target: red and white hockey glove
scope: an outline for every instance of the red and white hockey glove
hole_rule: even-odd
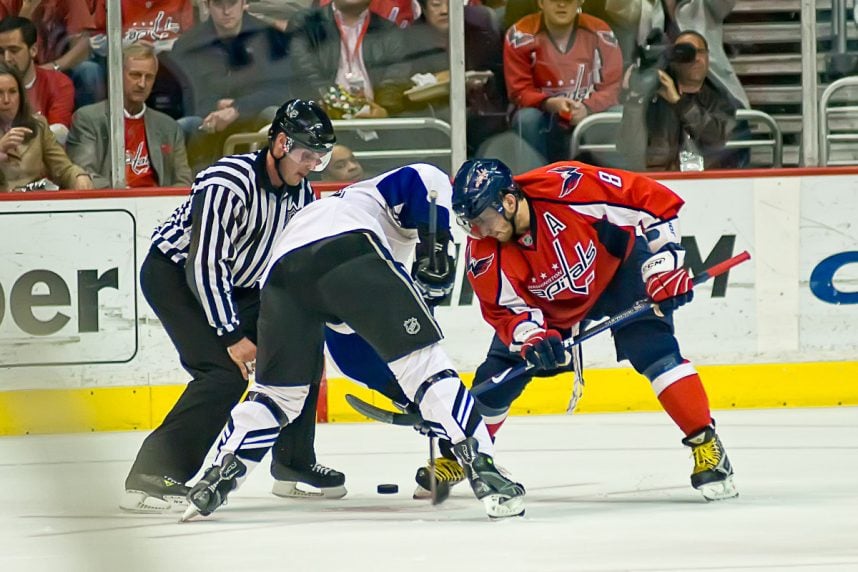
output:
[[[551,329],[546,330],[540,329],[535,329],[528,336],[522,344],[521,355],[534,369],[541,370],[552,370],[567,366],[571,360],[571,356],[564,347],[562,337],[558,331]]]
[[[684,260],[684,251],[676,247],[670,246],[647,260],[642,267],[642,277],[645,283],[647,295],[654,301],[659,304],[659,309],[663,315],[668,315],[681,306],[691,301],[693,297],[693,283],[691,277],[686,269],[682,267]]]

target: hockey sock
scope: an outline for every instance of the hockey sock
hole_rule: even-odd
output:
[[[479,412],[483,418],[490,436],[494,442],[496,434],[506,420],[509,414],[509,407],[494,408],[487,406],[481,399],[476,402],[478,412]]]
[[[425,389],[421,395],[416,396],[421,413],[441,435],[448,437],[454,444],[472,436],[478,440],[480,452],[493,456],[492,440],[484,422],[474,406],[474,399],[459,378],[450,370],[446,370],[426,381]]]
[[[220,465],[227,454],[231,453],[236,455],[247,467],[246,477],[259,463],[276,440],[280,431],[280,425],[266,406],[256,401],[244,401],[236,406],[232,411],[228,422],[221,436],[215,461],[215,465]]]
[[[481,415],[477,411],[474,398],[463,384],[453,368],[449,358],[437,343],[416,351],[389,364],[407,397],[418,406],[423,417],[426,421],[440,437],[447,438],[455,444],[473,436],[478,441],[480,452],[493,455],[492,441]],[[425,372],[437,372],[427,378]]]
[[[707,395],[699,376],[690,364],[683,364],[691,368],[691,373],[680,378],[666,386],[658,395],[658,399],[666,412],[687,436],[712,423]],[[653,383],[654,388],[658,377]],[[666,372],[665,376],[672,372]]]
[[[248,393],[246,399],[232,410],[229,421],[220,438],[215,464],[220,465],[227,454],[233,453],[246,465],[247,471],[239,481],[239,484],[259,463],[278,438],[281,428],[289,423],[289,416],[283,411],[288,411],[294,418],[299,415],[309,390],[309,386],[289,387],[275,387],[256,384]]]

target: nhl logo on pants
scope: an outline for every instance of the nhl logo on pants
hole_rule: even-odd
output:
[[[421,327],[419,322],[416,317],[411,317],[403,323],[406,332],[410,335],[416,335],[420,331]]]

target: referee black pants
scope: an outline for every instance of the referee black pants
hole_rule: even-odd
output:
[[[129,474],[152,474],[171,477],[181,482],[189,481],[201,467],[206,455],[228,420],[230,411],[237,404],[247,387],[239,369],[230,358],[223,344],[207,321],[204,311],[186,283],[184,268],[174,263],[158,250],[152,247],[142,265],[140,276],[141,289],[147,301],[157,315],[178,352],[182,366],[193,377],[163,422],[145,439]],[[302,469],[316,462],[313,445],[315,434],[315,413],[319,386],[314,386],[299,417],[282,431],[272,450],[274,462]],[[255,289],[237,289],[233,294],[233,300],[239,315],[243,334],[255,343],[259,304],[259,291]]]

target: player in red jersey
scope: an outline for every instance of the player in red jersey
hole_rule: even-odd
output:
[[[628,359],[636,370],[649,380],[662,406],[686,436],[681,442],[692,448],[695,464],[690,482],[709,501],[737,496],[732,468],[716,432],[703,385],[693,365],[681,355],[673,329],[672,311],[692,299],[692,280],[683,266],[684,252],[680,244],[678,213],[684,201],[660,183],[638,174],[572,162],[554,163],[515,177],[504,164],[491,158],[466,161],[455,177],[453,207],[461,224],[468,230],[467,276],[480,302],[483,316],[497,332],[486,362],[477,370],[476,383],[488,383],[491,377],[526,361],[531,367],[526,374],[482,395],[479,402],[490,430],[496,431],[507,415],[510,405],[533,376],[571,368],[572,357],[562,344],[584,322],[616,314],[646,296],[658,303],[664,316],[649,313],[618,326],[612,331],[619,360]]]

